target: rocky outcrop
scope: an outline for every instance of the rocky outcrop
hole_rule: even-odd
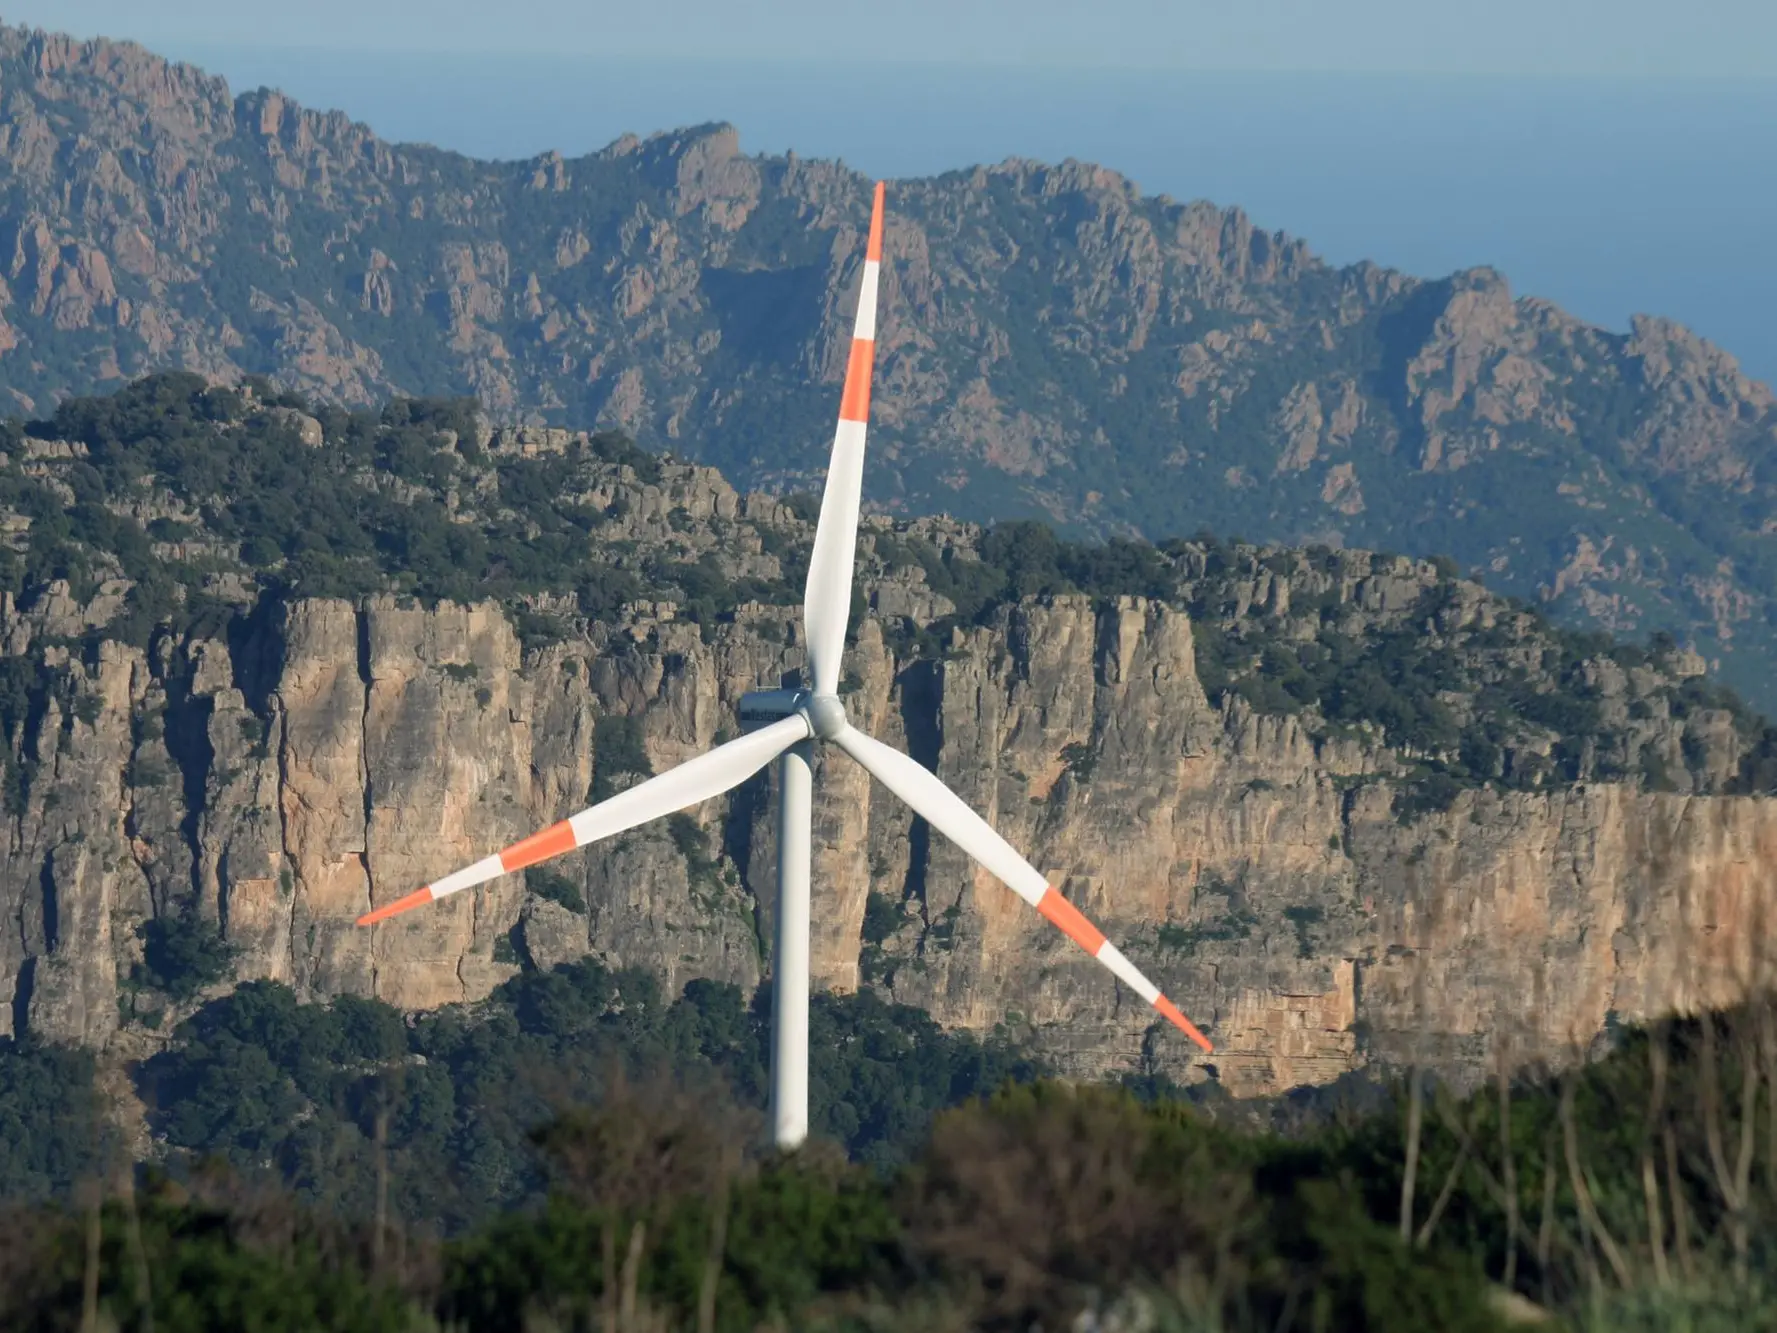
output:
[[[1161,602],[1063,597],[1019,603],[991,625],[957,631],[936,659],[898,652],[874,617],[858,633],[845,700],[854,722],[932,766],[1118,940],[1218,1041],[1206,1063],[1000,886],[927,831],[844,757],[824,753],[818,773],[814,973],[825,988],[876,985],[956,1026],[1028,1032],[1071,1073],[1104,1075],[1142,1063],[1249,1094],[1324,1082],[1370,1061],[1422,1059],[1456,1075],[1484,1067],[1497,1048],[1516,1060],[1565,1058],[1617,1021],[1733,997],[1758,967],[1777,886],[1777,804],[1765,798],[1655,793],[1622,783],[1461,792],[1446,810],[1404,817],[1394,800],[1400,757],[1372,733],[1316,737],[1300,717],[1257,714],[1234,694],[1212,707],[1199,680],[1191,616]],[[516,876],[366,931],[353,918],[585,804],[599,760],[600,718],[635,718],[649,765],[664,770],[731,734],[737,695],[800,668],[793,608],[761,607],[712,632],[653,615],[525,652],[496,606],[420,608],[387,598],[268,603],[229,635],[45,658],[53,685],[6,757],[15,803],[0,851],[0,981],[8,1030],[101,1043],[115,1027],[147,919],[188,913],[215,922],[235,950],[234,976],[278,978],[309,997],[358,992],[416,1009],[479,997],[520,968],[592,954],[659,970],[674,989],[695,976],[753,985],[768,972],[774,827],[770,781],[760,778],[676,828],[655,826],[549,865],[579,896],[534,893]],[[1415,567],[1351,582],[1351,614],[1382,613],[1430,575]],[[1258,606],[1288,605],[1288,586],[1255,587]],[[30,639],[29,617],[12,611],[13,638]]]

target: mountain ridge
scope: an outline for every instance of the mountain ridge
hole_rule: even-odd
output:
[[[1486,268],[1427,282],[1367,264],[1330,269],[1296,239],[1255,229],[1242,212],[1144,197],[1115,172],[1083,164],[1011,161],[897,185],[891,202],[869,500],[885,512],[1044,517],[1078,534],[1180,535],[1206,525],[1264,540],[1445,552],[1504,590],[1617,633],[1677,632],[1767,709],[1777,697],[1757,665],[1777,649],[1776,404],[1724,351],[1652,316],[1612,334],[1522,298]],[[311,112],[268,89],[230,96],[225,82],[127,46],[0,31],[0,81],[11,89],[0,157],[0,223],[13,231],[1,317],[0,381],[25,413],[169,363],[225,379],[263,373],[320,400],[363,404],[401,392],[476,394],[498,417],[611,428],[722,468],[741,485],[796,490],[823,467],[864,221],[862,180],[835,163],[742,154],[731,126],[617,140],[596,154],[485,164],[429,147],[386,144],[341,112]]]

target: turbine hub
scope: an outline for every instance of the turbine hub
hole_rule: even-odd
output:
[[[842,732],[848,725],[843,704],[835,694],[807,696],[803,711],[815,735],[822,739],[831,739]]]

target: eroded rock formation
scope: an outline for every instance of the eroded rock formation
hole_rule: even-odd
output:
[[[350,991],[420,1008],[481,996],[528,959],[542,966],[588,953],[658,969],[674,988],[697,976],[754,985],[768,966],[773,821],[764,778],[693,813],[708,854],[653,826],[548,867],[576,883],[586,910],[572,910],[510,878],[369,932],[354,917],[584,804],[598,761],[599,718],[634,717],[656,771],[728,735],[738,694],[800,666],[793,608],[759,607],[714,630],[647,615],[526,653],[496,606],[420,608],[384,598],[268,604],[229,636],[197,636],[149,655],[117,644],[56,660],[59,685],[8,764],[34,769],[0,854],[0,980],[9,1030],[101,1043],[118,1025],[120,987],[141,950],[134,928],[154,914],[192,910],[221,924],[242,977],[277,977],[312,998]],[[1504,1041],[1515,1059],[1558,1056],[1590,1042],[1612,1021],[1732,996],[1764,937],[1777,888],[1777,803],[1760,797],[1647,792],[1623,783],[1462,792],[1446,810],[1402,818],[1392,794],[1400,760],[1373,734],[1314,739],[1298,717],[1259,715],[1234,695],[1212,708],[1198,679],[1190,615],[1160,602],[1063,597],[1017,604],[989,626],[957,631],[938,659],[898,654],[872,618],[859,628],[846,701],[854,721],[933,766],[1107,929],[1217,1039],[1216,1073],[1239,1093],[1327,1081],[1378,1056],[1474,1070]],[[1149,1060],[1183,1078],[1193,1055],[1012,896],[927,832],[836,754],[818,772],[814,972],[823,987],[881,986],[954,1025],[1030,1029],[1070,1072],[1101,1075]],[[1428,570],[1356,581],[1353,607],[1399,595]],[[864,935],[872,894],[894,925]]]

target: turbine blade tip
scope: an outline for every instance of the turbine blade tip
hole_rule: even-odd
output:
[[[1213,1053],[1214,1047],[1198,1028],[1165,996],[1157,996],[1152,1006],[1184,1033],[1207,1053]]]
[[[373,925],[401,913],[431,902],[433,898],[430,886],[425,886],[391,903],[386,904],[359,917],[355,924],[361,927]]]
[[[885,184],[879,180],[874,187],[871,222],[867,241],[866,260],[881,263],[882,255],[884,198]]]

